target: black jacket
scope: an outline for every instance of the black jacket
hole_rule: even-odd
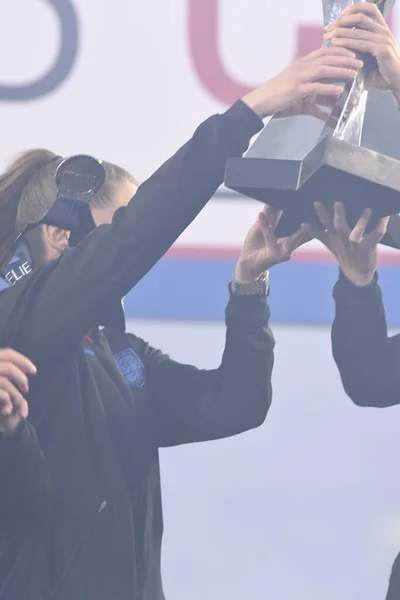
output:
[[[336,310],[332,331],[332,340],[333,354],[338,367],[345,390],[356,405],[368,407],[389,407],[400,403],[400,335],[388,337],[386,318],[377,276],[371,285],[361,288],[354,285],[341,273],[334,289],[334,295]],[[386,600],[398,600],[400,596],[400,554],[393,565]]]
[[[341,273],[334,289],[334,296],[336,309],[332,332],[332,345],[334,358],[338,366],[345,390],[355,404],[360,406],[387,407],[400,403],[400,335],[388,337],[386,320],[380,288],[376,277],[370,286],[359,288],[353,284]]]
[[[227,308],[227,339],[221,366],[216,370],[204,371],[177,363],[133,335],[126,334],[120,299],[144,276],[204,206],[222,182],[226,157],[241,155],[262,123],[241,101],[223,115],[213,116],[200,126],[191,140],[141,187],[128,207],[118,210],[111,225],[98,227],[75,248],[67,251],[56,261],[48,263],[0,295],[0,346],[10,346],[30,357],[38,368],[38,376],[31,381],[30,422],[21,427],[16,438],[0,442],[0,526],[3,532],[0,600],[159,600],[163,597],[160,572],[162,521],[158,448],[230,436],[262,424],[270,404],[274,341],[268,327],[269,311],[264,297],[232,296]]]

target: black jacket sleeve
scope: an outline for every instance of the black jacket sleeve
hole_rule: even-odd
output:
[[[29,357],[40,370],[76,346],[85,334],[95,326],[101,324],[108,307],[125,295],[157,262],[202,209],[223,181],[225,164],[228,157],[242,155],[246,150],[250,140],[262,127],[262,121],[240,100],[224,114],[211,117],[198,128],[191,140],[142,185],[128,206],[117,211],[112,224],[96,228],[76,248],[67,250],[58,260],[48,263],[0,295],[0,346],[10,346]]]
[[[153,402],[158,434],[158,445],[163,447],[222,438],[234,435],[259,426],[263,423],[270,406],[272,393],[271,380],[273,361],[274,338],[268,326],[269,312],[266,299],[258,296],[240,296],[232,295],[226,310],[227,331],[225,349],[220,367],[215,370],[200,370],[192,366],[177,363],[159,351],[146,346],[144,354],[150,392]]]
[[[387,407],[400,403],[400,335],[388,337],[386,319],[380,290],[376,277],[372,284],[363,288],[356,287],[341,274],[334,290],[336,312],[332,330],[332,345],[334,358],[338,366],[345,391],[358,406]]]
[[[46,463],[34,428],[29,422],[25,421],[21,425],[15,435],[10,438],[0,437],[0,530],[8,532],[20,531],[25,533],[29,533],[40,527],[48,517],[50,508],[50,482]]]

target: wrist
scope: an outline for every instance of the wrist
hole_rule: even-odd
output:
[[[350,278],[346,276],[353,285],[360,288],[368,287],[372,283],[374,279],[374,275],[370,276],[372,277],[363,278],[365,277],[352,277]]]
[[[247,268],[243,266],[239,262],[237,266],[234,274],[234,278],[235,282],[241,285],[250,285],[256,283],[261,275],[259,272],[256,273]]]
[[[373,283],[376,278],[376,271],[370,275],[364,275],[351,273],[351,274],[346,273],[342,268],[341,273],[344,277],[346,279],[353,285],[358,288],[365,288],[369,286]]]
[[[269,106],[267,100],[266,102],[265,96],[260,88],[252,91],[242,98],[242,100],[260,119],[264,119],[268,117],[273,115],[275,111],[271,102]]]
[[[350,280],[352,284],[359,288],[364,288],[370,286],[373,281],[373,278],[366,280],[354,280],[352,281]]]
[[[244,280],[238,281],[235,275],[230,285],[230,290],[232,294],[242,296],[267,296],[269,292],[269,275],[268,271],[265,271],[256,278],[251,280],[243,281]]]

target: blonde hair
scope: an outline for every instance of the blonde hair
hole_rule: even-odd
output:
[[[44,149],[32,149],[21,154],[6,170],[0,177],[0,266],[6,265],[12,256],[13,246],[17,236],[24,231],[27,225],[40,221],[47,213],[57,197],[57,191],[54,175],[57,167],[63,159],[54,153]],[[127,179],[138,185],[134,177],[124,169],[112,163],[103,162],[106,174],[105,185],[91,198],[94,206],[105,206],[112,202],[113,184]],[[43,251],[41,233],[40,229],[33,229],[27,235],[31,250],[35,260],[41,262],[41,256]]]

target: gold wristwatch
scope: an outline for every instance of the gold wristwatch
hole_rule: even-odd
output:
[[[231,291],[233,294],[242,295],[252,295],[267,296],[269,292],[269,287],[268,283],[269,277],[269,273],[270,272],[266,271],[259,276],[256,280],[248,283],[243,283],[237,282],[234,277],[230,285]]]

